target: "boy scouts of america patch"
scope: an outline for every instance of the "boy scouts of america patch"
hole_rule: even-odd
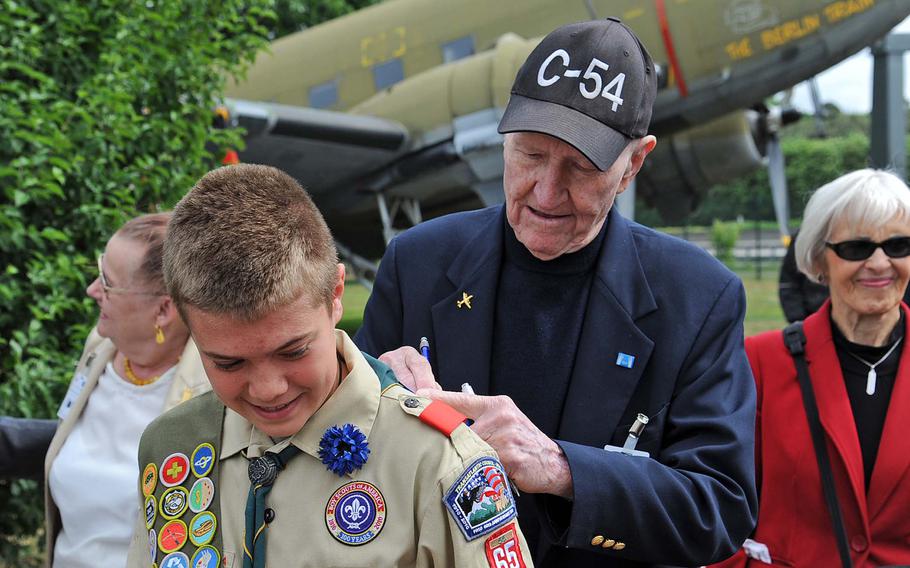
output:
[[[372,484],[361,481],[353,481],[342,486],[333,493],[326,506],[325,518],[328,530],[337,540],[347,545],[358,546],[373,540],[383,528],[386,518],[386,506],[381,492]]]
[[[514,499],[502,466],[494,457],[482,457],[473,462],[447,491],[443,499],[447,508],[468,541],[488,533],[501,526],[516,516]]]

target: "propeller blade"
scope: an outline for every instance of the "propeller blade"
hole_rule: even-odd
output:
[[[815,76],[807,81],[813,105],[813,113],[816,137],[825,138],[827,135],[825,125],[826,112],[821,100],[817,79]]]
[[[788,192],[786,179],[784,158],[778,134],[774,133],[769,136],[767,143],[768,170],[774,208],[782,239],[786,241],[790,238],[789,225],[789,211]]]

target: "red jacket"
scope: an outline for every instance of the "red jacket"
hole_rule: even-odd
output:
[[[865,487],[863,462],[855,423],[832,337],[828,303],[805,320],[806,358],[818,406],[854,566],[860,568],[910,564],[910,339],[905,339],[901,348],[901,359],[869,488]],[[784,345],[782,331],[772,331],[748,338],[745,345],[757,386],[756,465],[760,498],[758,524],[753,539],[768,546],[774,566],[839,568],[840,562],[830,516],[826,506],[814,450],[792,357]],[[747,559],[741,551],[716,567],[768,567],[760,561]],[[910,321],[907,305],[902,305],[906,321]]]

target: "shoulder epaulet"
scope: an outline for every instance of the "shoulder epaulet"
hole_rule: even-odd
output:
[[[465,416],[444,402],[438,401],[423,397],[419,397],[408,392],[404,392],[398,396],[400,406],[406,413],[417,417],[426,424],[436,429],[449,437],[456,428],[467,420]]]
[[[398,386],[403,392],[399,396],[399,402],[402,408],[406,413],[416,416],[423,422],[442,432],[445,436],[450,436],[457,426],[466,421],[467,417],[460,413],[450,406],[440,401],[415,396],[399,383],[393,372],[387,365],[367,354],[362,354],[379,379],[381,391],[385,393],[390,388]]]

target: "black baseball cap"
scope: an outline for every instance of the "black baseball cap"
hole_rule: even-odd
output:
[[[570,24],[559,28],[547,35],[530,54],[518,72],[507,107],[498,127],[499,133],[520,132],[538,132],[556,137],[578,149],[601,171],[608,170],[631,139],[646,136],[657,89],[657,73],[650,55],[634,33],[616,17]]]

